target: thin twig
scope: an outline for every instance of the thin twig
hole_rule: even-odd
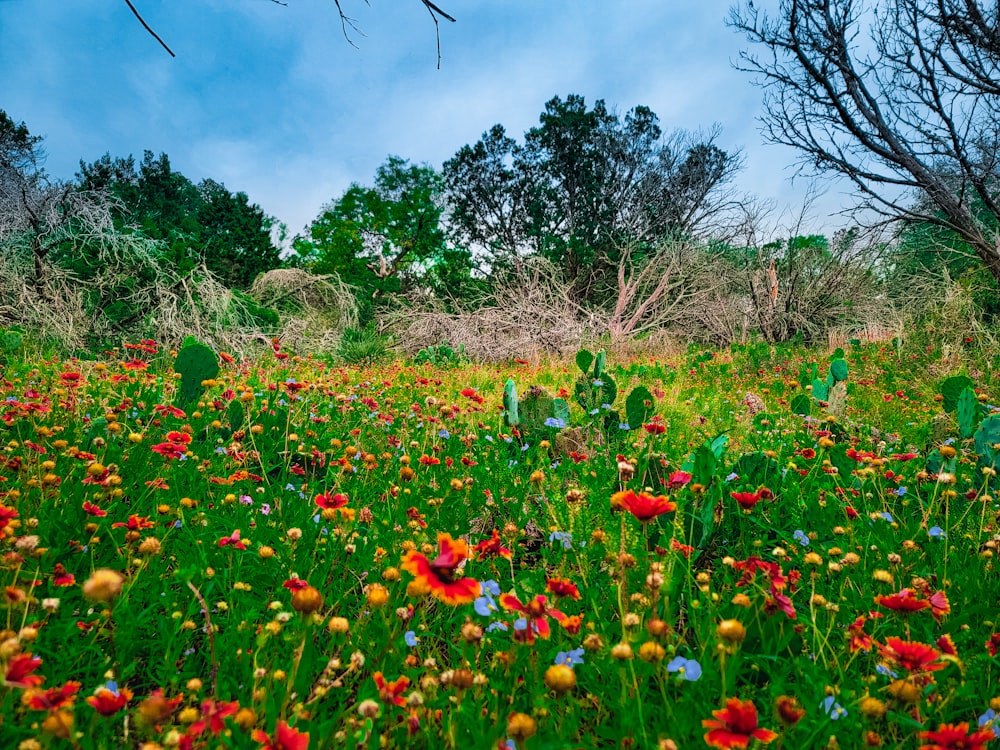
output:
[[[172,57],[176,57],[175,54],[147,23],[142,17],[132,3],[131,0],[124,0],[132,12],[149,34],[153,36],[167,52]]]
[[[205,618],[210,650],[211,668],[212,698],[217,698],[217,678],[219,667],[215,652],[214,633],[214,629],[211,622],[208,604],[199,590],[192,582],[188,581],[187,584],[196,597],[202,608]]]

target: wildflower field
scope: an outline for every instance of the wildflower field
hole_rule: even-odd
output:
[[[278,341],[261,356],[244,360],[191,343],[172,353],[144,340],[87,361],[10,357],[0,368],[0,571],[4,590],[0,643],[0,748],[499,748],[988,747],[1000,731],[1000,580],[996,568],[1000,415],[996,357],[855,342],[836,352],[752,345],[625,363],[584,351],[567,363],[439,366],[407,363],[351,368],[283,351]]]

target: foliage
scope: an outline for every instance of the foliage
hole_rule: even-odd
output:
[[[960,391],[958,411],[973,398],[983,417],[970,442],[946,419],[942,438],[926,440],[938,420],[935,371],[954,372],[954,362],[931,351],[859,343],[849,352],[853,408],[843,420],[810,420],[784,408],[825,353],[790,345],[691,351],[660,362],[598,367],[632,389],[625,401],[646,412],[626,441],[610,441],[574,403],[565,430],[503,418],[517,404],[516,379],[537,384],[536,407],[575,385],[575,361],[439,367],[402,362],[358,368],[288,354],[274,341],[270,356],[224,362],[187,409],[177,407],[176,361],[152,341],[124,344],[134,360],[96,353],[94,362],[32,356],[32,341],[12,356],[0,381],[0,529],[9,565],[0,568],[11,625],[0,657],[2,733],[9,745],[58,745],[69,730],[78,750],[216,743],[242,748],[440,747],[692,746],[753,731],[786,747],[812,747],[836,735],[838,747],[918,747],[942,725],[966,724],[990,739],[996,663],[994,513],[1000,422],[995,387]],[[759,392],[763,410],[751,415],[738,398],[749,389]],[[578,371],[592,377],[601,357],[580,352]],[[841,356],[831,356],[831,377],[839,378]],[[989,361],[969,350],[970,369]]]
[[[386,358],[389,354],[392,343],[390,337],[378,333],[373,322],[362,328],[346,328],[342,334],[336,350],[337,355],[347,364],[359,366],[370,366]]]

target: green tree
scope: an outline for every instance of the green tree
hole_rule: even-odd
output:
[[[441,224],[443,209],[441,176],[429,165],[414,165],[397,156],[391,156],[376,171],[374,188],[353,184],[340,198],[325,207],[309,229],[308,235],[297,238],[294,245],[301,261],[316,273],[336,273],[357,288],[365,317],[371,314],[373,306],[389,295],[417,291],[463,294],[462,286],[471,280],[471,260],[468,253],[448,246]]]
[[[518,256],[537,254],[555,262],[583,296],[601,298],[612,284],[623,247],[651,247],[660,240],[690,236],[704,229],[723,207],[722,189],[739,166],[739,155],[725,152],[714,144],[717,133],[691,135],[680,131],[665,139],[655,114],[648,107],[637,106],[620,118],[599,99],[589,110],[583,97],[571,94],[564,101],[557,96],[546,103],[538,125],[527,132],[521,145],[497,124],[472,146],[465,146],[444,165],[444,176],[451,214],[452,232],[457,244],[485,252],[495,266],[513,262]]]
[[[119,203],[116,219],[119,229],[136,228],[148,237],[163,241],[165,257],[180,273],[187,273],[202,262],[228,286],[240,289],[248,287],[257,275],[282,265],[279,252],[271,237],[274,220],[242,192],[232,193],[221,183],[207,179],[196,185],[181,173],[172,169],[168,156],[162,153],[157,157],[147,150],[137,169],[134,157],[114,158],[107,154],[91,164],[82,163],[77,179],[86,190],[107,190]]]

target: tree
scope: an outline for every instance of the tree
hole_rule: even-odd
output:
[[[580,295],[599,297],[616,288],[621,248],[645,244],[647,249],[665,238],[686,238],[704,230],[726,205],[722,190],[740,164],[739,155],[728,153],[715,146],[716,132],[692,135],[681,131],[664,139],[657,117],[648,107],[637,106],[620,118],[599,99],[590,110],[582,96],[570,95],[565,101],[556,96],[546,104],[538,125],[527,132],[521,145],[507,135],[501,124],[493,127],[474,146],[465,146],[443,166],[453,235],[457,244],[486,253],[493,265],[512,265],[525,255],[540,255],[558,265]]]
[[[414,165],[397,156],[391,156],[377,169],[374,188],[353,184],[339,199],[326,206],[310,227],[308,236],[296,238],[294,247],[307,266],[316,273],[335,273],[360,290],[364,315],[370,314],[372,304],[391,294],[406,293],[423,288],[443,293],[462,294],[462,289],[451,285],[460,285],[470,278],[471,262],[468,253],[448,246],[441,224],[443,209],[441,176],[429,165]]]
[[[767,52],[762,56],[745,51],[740,68],[758,75],[765,94],[764,134],[769,140],[801,150],[804,166],[849,178],[869,205],[890,218],[926,222],[946,228],[965,241],[996,280],[1000,280],[998,166],[1000,144],[1000,22],[997,5],[970,0],[891,0],[870,8],[855,0],[781,0],[777,14],[771,17],[748,5],[731,10],[730,24]]]
[[[202,264],[230,288],[246,289],[258,275],[281,265],[279,251],[270,237],[274,219],[268,216],[242,192],[232,193],[221,183],[207,179],[196,185],[181,173],[172,169],[168,156],[162,153],[157,157],[147,150],[137,169],[133,157],[113,158],[107,154],[91,164],[82,163],[77,178],[84,189],[108,191],[118,202],[116,221],[119,229],[135,228],[150,238],[162,241],[167,261],[183,274]]]

